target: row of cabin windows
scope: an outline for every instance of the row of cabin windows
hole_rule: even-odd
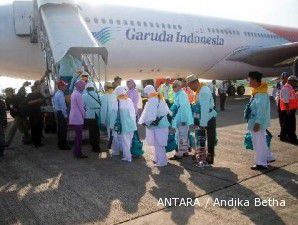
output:
[[[254,37],[265,38],[280,39],[280,37],[276,35],[265,33],[260,33],[248,32],[244,32],[244,35],[250,37]]]
[[[216,28],[207,28],[208,32],[210,33],[225,34],[236,35],[240,35],[240,32],[237,30],[220,29]],[[280,37],[276,35],[263,33],[245,32],[243,32],[244,35],[248,37],[254,37],[265,38],[280,39]]]
[[[167,29],[165,28],[172,29],[177,29],[181,30],[183,26],[179,25],[175,25],[160,23],[162,24],[150,22],[132,21],[122,20],[124,21],[119,20],[115,20],[115,21],[112,19],[106,20],[105,18],[101,18],[101,19],[99,22],[99,19],[98,18],[94,18],[94,23],[98,24],[100,22],[103,24],[107,24],[108,23],[111,25],[116,24],[120,26],[120,25],[131,26],[136,26],[134,25],[141,27],[141,26],[148,27],[152,27]],[[85,20],[88,23],[92,22],[91,21],[89,17],[86,17]]]
[[[210,33],[225,34],[236,35],[240,35],[240,32],[237,30],[220,29],[216,28],[207,28],[208,32]]]

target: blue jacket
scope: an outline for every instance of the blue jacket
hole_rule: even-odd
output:
[[[128,98],[127,100],[120,100],[120,109],[119,109],[121,125],[122,130],[121,134],[125,134],[133,132],[137,130],[136,121],[136,116],[134,106],[132,101]],[[118,107],[119,106],[115,107],[114,106],[119,104],[117,104],[117,99],[115,99],[113,103],[113,108],[112,108],[110,116],[110,121],[112,125],[112,127],[110,128],[114,129],[114,126],[116,122],[118,113]]]
[[[101,123],[105,125],[108,128],[112,128],[114,124],[112,124],[111,117],[112,108],[112,104],[116,99],[117,98],[115,94],[111,93],[105,93],[105,94],[101,96],[101,102],[102,104],[100,118],[101,116]]]
[[[264,93],[257,93],[251,101],[250,108],[251,112],[248,121],[247,129],[250,131],[253,131],[254,126],[256,123],[260,124],[260,130],[266,130],[270,125],[270,100],[268,94]]]
[[[193,125],[194,121],[191,109],[191,106],[189,102],[187,94],[182,90],[181,90],[174,94],[174,105],[170,108],[175,110],[173,111],[175,112],[172,111],[175,115],[172,122],[172,127],[174,128],[178,128],[181,124],[182,123],[186,123],[186,125]]]
[[[200,107],[199,123],[201,127],[207,127],[207,124],[210,119],[217,116],[217,112],[214,109],[214,100],[211,92],[208,86],[203,86],[198,94],[197,99],[199,99],[195,102],[194,106],[195,104],[199,109]]]
[[[88,119],[95,119],[97,114],[98,118],[100,115],[100,109],[101,107],[100,98],[99,94],[94,91],[85,91],[87,92],[82,95],[84,101],[86,112],[85,118]]]

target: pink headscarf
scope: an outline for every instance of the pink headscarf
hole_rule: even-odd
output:
[[[81,80],[77,81],[75,84],[76,90],[80,92],[81,93],[84,91],[86,84],[87,83]]]
[[[127,83],[129,82],[132,83],[134,87],[132,88],[136,88],[136,84],[134,80],[133,79],[129,79],[128,78]]]

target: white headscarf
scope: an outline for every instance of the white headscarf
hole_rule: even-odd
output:
[[[126,88],[122,86],[118,86],[114,91],[114,93],[118,96],[126,94],[127,92]]]
[[[152,93],[156,92],[155,88],[151,85],[147,85],[144,89],[144,93],[147,95],[151,94]]]
[[[149,98],[148,101],[145,106],[138,123],[141,124],[145,123],[146,124],[148,125],[153,121],[157,119],[157,117],[166,116],[170,111],[165,101],[161,99],[158,98],[160,97],[152,97],[154,98]],[[144,93],[148,95],[152,94],[152,93],[156,92],[154,87],[151,85],[147,85],[144,89]]]
[[[131,116],[135,121],[136,116],[134,106],[132,100],[127,97],[126,99],[120,99],[119,102],[120,106],[120,110],[123,109],[128,109]],[[114,92],[117,96],[124,95],[128,92],[127,91],[125,87],[119,86],[114,90]],[[118,110],[118,102],[115,98],[112,104],[112,109],[117,110]]]

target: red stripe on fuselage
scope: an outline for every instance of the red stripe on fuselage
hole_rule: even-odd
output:
[[[292,42],[298,42],[298,28],[294,28],[278,26],[275,25],[259,24],[261,26],[265,29],[276,34],[277,35],[288,40]]]

